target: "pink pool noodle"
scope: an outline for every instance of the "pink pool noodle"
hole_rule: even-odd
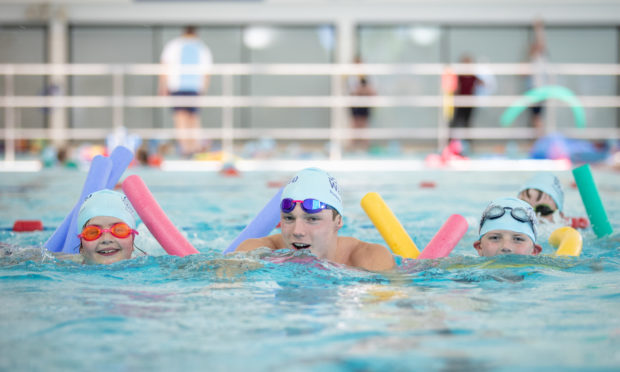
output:
[[[151,193],[141,178],[136,175],[130,175],[122,182],[122,189],[132,204],[134,208],[146,226],[160,244],[168,254],[183,257],[187,255],[199,253],[187,240],[172,223],[168,218]]]
[[[418,259],[431,259],[447,257],[465,234],[468,228],[468,224],[466,220],[463,216],[456,214],[450,216],[447,220],[418,257]]]

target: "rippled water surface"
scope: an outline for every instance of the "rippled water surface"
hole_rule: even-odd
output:
[[[136,244],[150,254],[109,266],[89,266],[55,258],[40,248],[77,201],[86,173],[57,169],[25,174],[0,173],[0,370],[81,370],[108,371],[219,370],[223,371],[458,370],[499,371],[528,370],[618,370],[620,361],[620,174],[596,169],[594,175],[615,233],[598,240],[591,229],[583,230],[584,248],[579,258],[557,258],[545,239],[555,226],[543,226],[543,255],[536,257],[505,257],[493,259],[479,258],[471,245],[477,237],[477,220],[489,200],[502,196],[513,196],[531,172],[494,172],[336,173],[344,192],[345,225],[340,233],[383,244],[382,239],[358,203],[367,192],[378,191],[419,246],[423,248],[452,213],[463,214],[471,227],[448,259],[404,261],[393,272],[377,274],[322,262],[303,252],[259,250],[248,255],[225,256],[221,253],[292,174],[288,173],[248,173],[228,178],[212,173],[171,173],[134,169],[125,174],[138,173],[171,219],[201,253],[183,258],[167,256],[142,224]],[[566,191],[566,214],[573,216],[586,215],[570,172],[557,173]],[[40,219],[47,230],[30,233],[13,233],[10,228],[17,219]]]

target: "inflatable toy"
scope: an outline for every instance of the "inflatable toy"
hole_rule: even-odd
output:
[[[555,248],[557,248],[556,255],[561,256],[580,256],[582,249],[582,237],[579,232],[571,227],[565,226],[553,231],[548,240],[551,245]]]
[[[227,254],[235,251],[239,244],[248,239],[253,238],[259,238],[267,236],[277,225],[280,219],[280,200],[284,188],[282,187],[271,199],[256,216],[224,251],[223,253]]]
[[[172,223],[168,218],[151,193],[141,178],[136,175],[131,175],[124,180],[122,184],[122,188],[125,194],[144,223],[152,234],[168,254],[183,257],[187,255],[199,253],[187,240]]]
[[[402,225],[378,193],[374,192],[369,192],[361,199],[361,205],[364,210],[372,222],[384,239],[392,252],[405,258],[416,259],[421,253],[411,238],[404,229]]]

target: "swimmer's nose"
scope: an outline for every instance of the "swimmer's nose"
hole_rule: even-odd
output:
[[[296,219],[293,230],[293,234],[296,236],[303,236],[305,233],[305,229],[302,221]]]
[[[511,248],[507,246],[503,246],[500,251],[504,254],[508,254],[512,253],[512,249]]]

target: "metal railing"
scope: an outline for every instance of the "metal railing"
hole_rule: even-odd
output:
[[[0,105],[4,110],[4,130],[0,131],[0,137],[5,143],[4,161],[15,161],[15,141],[19,139],[47,139],[55,141],[101,139],[115,129],[125,126],[124,109],[185,106],[213,107],[222,109],[221,127],[182,133],[170,128],[133,128],[128,131],[143,138],[174,139],[189,136],[200,139],[221,139],[223,154],[234,154],[233,144],[235,140],[257,139],[266,136],[276,139],[309,139],[330,141],[329,160],[342,159],[342,141],[353,139],[420,139],[435,141],[439,149],[445,145],[450,135],[472,139],[534,139],[537,135],[533,128],[449,128],[449,122],[441,113],[435,126],[427,128],[380,128],[352,129],[348,127],[346,109],[353,106],[382,107],[428,107],[443,111],[446,101],[444,95],[347,96],[344,86],[344,77],[355,74],[380,75],[424,75],[441,77],[448,67],[456,74],[476,74],[481,66],[488,72],[495,75],[529,75],[533,72],[530,64],[365,64],[220,64],[212,66],[208,73],[222,78],[221,96],[208,95],[199,97],[129,96],[124,94],[126,76],[139,75],[157,76],[167,71],[166,67],[158,64],[132,64],[118,65],[96,64],[0,64],[0,75],[4,76],[4,95],[0,96]],[[331,94],[323,96],[243,96],[234,94],[233,77],[244,75],[294,75],[331,76]],[[292,128],[287,130],[263,128],[234,128],[234,108],[240,107],[330,108],[331,112],[330,124],[325,128]],[[111,96],[77,96],[63,95],[41,96],[15,96],[15,76],[50,76],[66,80],[67,76],[107,75],[112,77],[113,89]],[[69,128],[65,121],[51,125],[47,128],[17,128],[15,111],[24,108],[44,108],[63,109],[80,108],[112,108],[113,120],[111,128]],[[547,67],[556,75],[569,75],[620,76],[620,64],[551,64]],[[453,106],[494,107],[508,107],[521,97],[516,95],[493,95],[489,96],[455,96]],[[573,138],[598,139],[620,138],[620,131],[616,128],[563,129],[566,135]],[[584,107],[620,108],[620,96],[577,96]],[[199,73],[205,70],[188,67],[182,70],[188,73]],[[552,120],[546,120],[552,123],[545,131],[551,132],[556,130]]]

